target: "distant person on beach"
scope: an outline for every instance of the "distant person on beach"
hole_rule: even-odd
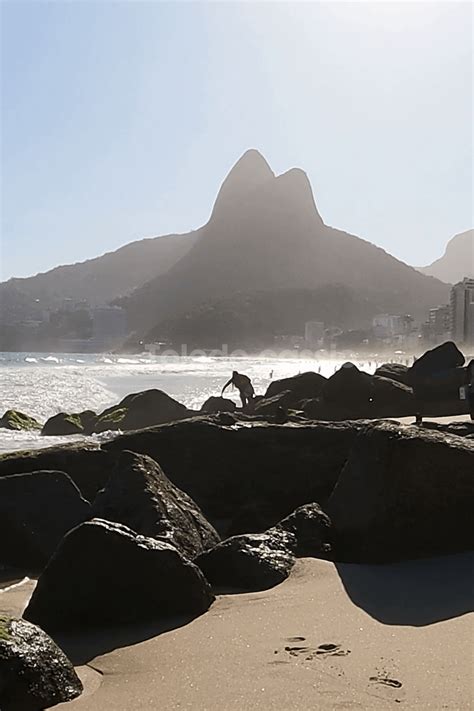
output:
[[[238,389],[242,403],[242,407],[244,407],[254,398],[254,389],[249,377],[244,374],[241,374],[234,370],[231,378],[222,389],[221,396],[229,385],[233,385]]]

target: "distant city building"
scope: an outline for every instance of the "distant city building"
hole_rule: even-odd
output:
[[[444,305],[431,308],[429,312],[428,320],[421,326],[421,333],[424,341],[431,344],[439,344],[449,339],[450,338],[451,324],[451,305]]]
[[[451,317],[451,336],[454,341],[465,344],[474,345],[474,279],[468,278],[464,278],[464,280],[454,285],[451,290],[451,301],[450,305]]]
[[[321,346],[324,338],[324,323],[319,321],[310,321],[305,323],[305,340],[308,345],[313,346]]]

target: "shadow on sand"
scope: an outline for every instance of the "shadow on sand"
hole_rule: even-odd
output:
[[[119,627],[88,630],[83,630],[75,634],[66,635],[52,634],[56,642],[66,654],[75,666],[86,664],[96,657],[100,656],[119,648],[125,647],[142,642],[162,634],[179,628],[191,622],[197,617],[186,617],[172,618],[158,622],[152,622],[145,624],[124,625]]]
[[[372,617],[386,624],[414,626],[424,626],[463,615],[474,610],[474,553],[468,553],[383,565],[336,563],[337,570],[346,591],[353,603],[364,610]]]

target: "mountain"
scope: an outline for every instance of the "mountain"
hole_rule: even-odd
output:
[[[430,306],[445,302],[448,297],[448,286],[435,279],[424,275],[363,239],[325,225],[317,209],[308,176],[301,170],[295,168],[276,176],[262,155],[257,150],[249,150],[241,157],[222,184],[208,223],[195,232],[195,245],[167,272],[156,277],[119,303],[127,309],[130,322],[137,333],[153,335],[160,331],[156,327],[160,322],[184,315],[203,303],[210,304],[240,293],[294,289],[318,289],[325,285],[339,284],[358,293],[375,305],[384,304],[384,310],[424,317]]]
[[[465,277],[469,277],[474,278],[474,230],[472,229],[456,235],[448,242],[444,255],[426,267],[420,268],[421,272],[427,275],[433,276],[447,283],[456,283],[460,281]]]
[[[13,278],[0,284],[0,299],[3,312],[8,306],[26,309],[30,303],[38,299],[43,309],[59,307],[65,299],[71,299],[76,302],[87,300],[91,306],[102,305],[128,293],[154,277],[167,271],[193,246],[195,239],[194,232],[181,235],[169,235],[135,241],[117,250],[96,258],[70,265],[61,266],[35,276],[26,278]]]

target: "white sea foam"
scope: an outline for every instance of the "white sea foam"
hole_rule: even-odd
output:
[[[14,408],[33,416],[42,422],[61,411],[74,412],[91,409],[97,412],[117,402],[127,394],[151,388],[161,389],[193,409],[198,409],[209,396],[218,395],[234,369],[249,374],[257,392],[263,394],[271,381],[311,370],[330,376],[343,363],[342,359],[323,360],[295,358],[232,358],[201,356],[196,357],[147,357],[127,358],[107,355],[59,354],[53,356],[31,353],[12,354],[0,353],[0,417],[6,409]],[[46,446],[72,439],[43,437],[36,433],[15,433],[0,428],[0,451]],[[228,389],[226,396],[238,401],[238,392]],[[367,370],[373,370],[377,363],[358,363]]]

